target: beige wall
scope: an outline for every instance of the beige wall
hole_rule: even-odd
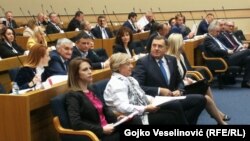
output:
[[[132,11],[134,7],[137,13],[140,9],[144,11],[150,10],[151,7],[153,11],[159,11],[158,8],[159,8],[163,11],[182,11],[199,10],[203,10],[222,9],[222,5],[226,9],[239,9],[250,8],[250,4],[249,0],[240,0],[241,2],[234,0],[170,0],[129,0],[1,0],[0,5],[2,7],[6,10],[12,10],[16,15],[21,16],[22,14],[19,8],[22,8],[24,14],[28,15],[28,9],[32,13],[36,13],[42,10],[42,4],[46,12],[47,9],[50,13],[52,5],[52,8],[63,16],[65,13],[64,9],[65,7],[69,14],[72,14],[79,8],[87,14],[92,14],[91,6],[95,11],[97,13],[102,13],[106,6],[109,12],[115,11],[117,13],[127,13]],[[0,12],[1,14],[2,16],[2,12]]]
[[[250,4],[249,0],[240,0],[241,2],[234,0],[170,0],[172,1],[164,0],[3,0],[0,2],[0,6],[6,10],[10,10],[13,11],[15,16],[23,16],[21,8],[25,16],[29,16],[28,11],[33,15],[35,15],[43,9],[45,13],[53,10],[61,15],[66,15],[65,8],[69,15],[73,15],[76,10],[80,9],[86,14],[93,14],[92,9],[93,8],[96,14],[102,14],[104,10],[108,9],[108,13],[113,13],[113,11],[118,14],[121,13],[128,13],[134,10],[138,13],[147,11],[152,9],[155,12],[159,12],[159,7],[162,12],[173,12],[173,16],[177,11],[200,11],[199,15],[194,15],[194,16],[198,23],[200,18],[205,15],[205,11],[213,10],[214,9],[222,14],[218,17],[224,18],[224,12],[222,12],[222,6],[226,11],[226,15],[230,17],[230,12],[227,12],[228,9],[250,9]],[[243,28],[245,32],[250,33],[250,15],[246,19],[246,17],[238,19],[234,19],[241,30]],[[190,14],[184,15],[189,17],[187,23],[191,25],[192,21],[190,21]],[[1,9],[0,13],[0,17],[4,15]],[[138,15],[139,17],[142,15]],[[16,4],[9,4],[14,3]]]

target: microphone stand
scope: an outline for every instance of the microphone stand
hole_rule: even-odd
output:
[[[25,18],[26,22],[28,22],[28,20],[23,11],[21,7],[20,6],[20,10],[21,12],[23,17]]]
[[[166,21],[166,20],[163,14],[162,13],[161,9],[159,8],[161,7],[158,8],[161,15],[164,21]]]
[[[65,7],[64,10],[66,14],[69,21],[70,21],[69,15]]]
[[[223,14],[224,12],[225,19],[227,19],[226,13],[224,7],[225,6],[222,6]]]
[[[219,19],[218,18],[217,14],[214,8],[213,9],[213,10],[215,14],[215,19]]]
[[[114,15],[119,25],[121,26],[121,24],[119,20],[114,11],[113,10],[113,15]]]

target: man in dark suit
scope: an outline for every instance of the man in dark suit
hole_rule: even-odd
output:
[[[51,76],[56,75],[67,75],[68,73],[68,68],[69,60],[70,60],[72,56],[73,46],[73,42],[70,40],[66,38],[63,38],[58,40],[56,46],[56,50],[51,51],[50,54],[51,59],[50,59],[48,67],[45,68],[45,71],[46,79]]]
[[[94,37],[98,38],[99,39],[104,39],[113,38],[113,35],[109,28],[107,28],[107,21],[105,16],[101,15],[98,17],[98,21],[97,21],[98,23],[95,28],[94,28],[90,31],[93,33]]]
[[[144,31],[150,31],[150,34],[156,31],[156,25],[159,24],[155,21],[153,13],[151,11],[147,11],[149,12],[146,12],[145,16],[149,23],[148,24],[144,26]]]
[[[51,12],[49,15],[50,21],[46,27],[46,33],[48,34],[59,33],[63,33],[64,31],[60,28],[58,24],[60,23],[58,16],[55,12]]]
[[[123,26],[130,28],[133,33],[137,33],[142,31],[138,28],[136,24],[137,20],[137,14],[133,12],[131,12],[130,14],[129,12],[128,19],[128,20],[124,22]]]
[[[77,37],[76,42],[76,46],[73,47],[73,52],[72,59],[76,57],[78,57],[87,58],[91,60],[92,64],[92,68],[95,69],[101,69],[109,67],[109,60],[107,60],[104,62],[102,62],[102,58],[97,55],[91,48],[90,50],[90,43],[92,40],[93,39],[89,36],[85,34],[79,34]]]
[[[161,35],[159,36],[163,36],[165,37],[169,32],[170,28],[166,23],[162,24],[157,23],[156,27],[156,31],[151,34],[148,39],[146,46],[147,51],[150,52],[151,48],[151,46],[152,42],[155,37]]]
[[[208,33],[208,28],[209,24],[213,21],[214,17],[215,16],[211,13],[209,13],[205,16],[207,17],[201,21],[199,25],[197,30],[197,34],[195,35],[202,35],[206,33]]]
[[[79,31],[81,23],[84,19],[84,15],[82,11],[77,11],[75,14],[74,18],[72,19],[68,25],[67,31],[74,31],[78,30]]]
[[[5,19],[6,23],[5,21],[5,26],[9,27],[15,29],[13,28],[18,28],[18,26],[13,18],[13,14],[12,11],[9,11],[5,12]]]
[[[154,96],[158,95],[167,96],[181,96],[184,89],[184,85],[181,77],[179,73],[176,58],[164,54],[167,50],[167,45],[165,40],[163,36],[156,36],[153,40],[150,54],[143,57],[138,60],[135,68],[133,71],[133,77],[138,81],[140,85],[147,94]],[[186,99],[172,102],[168,103],[172,106],[181,106],[185,112],[188,120],[190,124],[196,124],[198,117],[205,106],[206,102],[204,96],[200,95],[186,95]]]
[[[234,52],[234,50],[230,49],[229,49],[222,43],[217,39],[217,37],[219,34],[221,30],[218,24],[219,23],[215,21],[211,23],[210,24],[208,28],[208,35],[204,40],[204,42],[205,50],[208,56],[215,57],[221,57],[226,61],[229,66],[241,66],[245,68],[244,73],[242,84],[242,87],[250,88],[250,50],[246,50]]]

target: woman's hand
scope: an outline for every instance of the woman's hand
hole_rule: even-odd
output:
[[[111,134],[114,130],[114,125],[112,124],[108,124],[104,126],[103,125],[103,130],[104,134]]]
[[[155,112],[161,108],[154,106],[151,104],[149,106],[148,104],[145,108],[145,111],[148,112]]]

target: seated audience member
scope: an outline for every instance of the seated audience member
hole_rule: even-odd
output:
[[[174,17],[173,17],[169,19],[168,24],[171,26],[169,27],[173,27],[176,23],[176,21]]]
[[[9,11],[5,12],[5,18],[2,20],[5,21],[5,26],[13,29],[16,28],[18,28],[18,25],[17,25],[15,20],[14,20],[12,11]]]
[[[34,87],[37,89],[43,88],[41,82],[45,81],[44,71],[44,67],[49,65],[48,64],[49,60],[50,60],[49,51],[46,46],[40,45],[42,44],[39,44],[35,45],[31,48],[27,58],[23,67],[21,68],[16,76],[15,81],[18,85],[20,89],[25,89]]]
[[[97,24],[91,31],[94,36],[95,37],[99,39],[104,39],[113,38],[113,35],[109,28],[107,26],[107,21],[105,16],[102,15],[98,16],[97,23]]]
[[[245,50],[237,52],[232,51],[234,50],[229,49],[218,40],[217,38],[218,34],[219,36],[220,28],[217,22],[215,21],[211,23],[210,24],[208,28],[208,36],[204,39],[204,43],[205,49],[207,55],[213,57],[221,57],[226,61],[229,66],[241,66],[245,68],[244,71],[243,79],[242,84],[241,86],[243,87],[250,88],[250,50]]]
[[[108,83],[104,92],[104,97],[106,105],[112,108],[113,111],[127,115],[137,111],[143,125],[153,124],[152,125],[158,124],[156,125],[165,124],[163,125],[170,124],[188,124],[187,120],[182,109],[178,106],[172,108],[171,101],[170,103],[160,107],[160,108],[153,105],[152,102],[154,98],[152,96],[146,95],[144,91],[140,87],[138,83],[134,78],[130,76],[132,72],[133,65],[131,63],[131,58],[128,54],[122,53],[115,53],[110,58],[110,67],[112,71],[112,75],[110,80]],[[139,122],[134,124],[140,124]]]
[[[49,21],[46,27],[46,34],[61,33],[65,32],[60,28],[59,23],[60,25],[60,19],[58,18],[58,14],[54,13],[56,12],[51,12],[49,15],[50,23]]]
[[[79,57],[83,58],[87,58],[91,60],[93,69],[100,69],[109,67],[109,60],[107,60],[104,62],[102,62],[102,58],[101,58],[91,49],[90,48],[90,43],[92,39],[92,38],[85,34],[79,34],[77,37],[76,44],[73,48],[73,51],[72,58]]]
[[[37,19],[37,25],[39,26],[43,26],[43,27],[47,26],[48,22],[49,22],[48,19],[47,15],[41,12],[39,14],[38,12]]]
[[[99,98],[94,94],[93,90],[89,89],[89,84],[91,84],[93,79],[92,77],[91,64],[89,60],[84,58],[75,58],[70,62],[69,67],[68,82],[68,86],[70,90],[66,96],[66,107],[70,122],[71,126],[74,130],[89,130],[93,132],[103,141],[119,141],[119,133],[115,129],[113,123],[117,121],[117,119],[113,112],[105,106]]]
[[[182,34],[183,38],[186,39],[190,39],[194,37],[195,33],[191,32],[190,28],[185,25],[185,16],[181,15],[182,14],[177,14],[175,17],[176,22],[174,26],[171,26],[171,29],[169,35],[171,35],[173,33],[177,33]]]
[[[74,18],[72,18],[72,19],[68,25],[67,31],[79,31],[80,29],[80,25],[81,23],[84,19],[84,15],[82,11],[77,11],[75,14]]]
[[[205,18],[199,23],[197,31],[197,35],[203,35],[207,33],[208,33],[208,28],[209,24],[213,21],[214,17],[215,16],[211,13],[209,13],[205,16],[207,17]]]
[[[56,50],[51,51],[50,54],[51,59],[49,62],[48,68],[47,66],[45,69],[46,79],[51,76],[56,75],[67,75],[68,73],[68,68],[69,60],[71,59],[73,50],[73,42],[70,40],[66,38],[63,38],[58,40],[56,46]]]
[[[14,56],[21,55],[25,52],[24,51],[20,46],[16,44],[15,39],[15,33],[13,29],[9,27],[6,27],[2,29],[1,34],[1,39],[2,39],[0,43],[0,57],[3,58],[13,57]]]
[[[137,21],[137,14],[133,12],[131,12],[130,14],[129,12],[128,19],[128,20],[124,22],[123,26],[130,28],[133,33],[137,33],[142,31],[141,30],[137,25],[136,23]]]
[[[150,52],[151,50],[151,46],[152,42],[155,37],[160,35],[161,36],[167,37],[166,36],[168,35],[170,28],[166,23],[162,23],[164,24],[157,24],[156,27],[156,31],[149,36],[146,46],[147,51]]]
[[[81,24],[80,31],[81,29],[83,34],[84,33],[91,37],[93,39],[97,38],[93,35],[93,34],[91,30],[92,30],[92,29],[91,25],[89,21],[83,21]]]
[[[181,77],[179,73],[176,58],[172,56],[165,55],[168,47],[164,36],[156,36],[153,40],[150,54],[147,55],[137,60],[136,66],[133,71],[133,77],[137,80],[144,91],[148,94],[154,96],[158,95],[167,96],[178,96],[182,95],[184,89],[184,85]],[[183,109],[190,124],[196,124],[198,118],[200,114],[204,108],[206,103],[204,96],[195,94],[190,94],[186,96],[186,99],[175,101],[178,105],[179,103]]]
[[[32,19],[33,20],[29,20],[27,24],[27,28],[26,26],[23,32],[23,36],[28,37],[30,37],[34,35],[34,30],[37,25],[36,26],[36,21]]]
[[[27,42],[27,46],[26,44],[27,49],[29,49],[36,44],[41,44],[45,46],[47,46],[47,41],[45,37],[44,28],[40,26],[37,26],[35,27],[33,32],[34,32],[32,36],[30,37],[29,38]]]
[[[183,79],[184,85],[189,85],[196,82],[196,81],[186,75],[186,71],[188,71],[186,66],[186,62],[188,61],[183,54],[184,54],[184,50],[183,48],[184,44],[182,35],[173,33],[173,34],[170,35],[168,39],[169,47],[167,54],[176,57],[177,61],[178,69],[180,74]],[[213,99],[212,91],[211,90],[209,86],[205,96],[207,102],[206,105],[206,109],[209,114],[219,123],[217,124],[223,125],[227,124],[224,120],[229,120],[230,118],[219,110],[216,105],[214,100]]]
[[[149,23],[148,24],[144,26],[144,31],[150,31],[150,34],[156,31],[156,28],[157,22],[155,21],[153,13],[151,11],[147,11],[149,12],[146,12],[145,16]]]
[[[220,35],[219,34],[218,38],[226,47],[235,51],[239,51],[243,50],[248,49],[249,44],[244,44],[233,35],[234,29],[234,22],[232,21],[225,21],[224,24],[224,31],[222,31]]]
[[[137,52],[135,43],[133,41],[133,34],[131,30],[129,28],[125,27],[122,27],[118,30],[115,42],[115,45],[113,47],[113,53],[121,52],[123,53],[127,53],[130,57],[131,58],[135,55],[141,52]]]

